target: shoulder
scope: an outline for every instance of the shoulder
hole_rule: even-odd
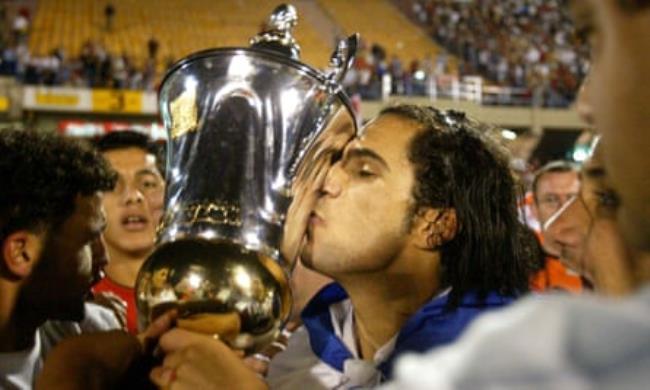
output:
[[[42,366],[43,353],[40,340],[40,335],[36,331],[34,344],[31,348],[21,351],[0,353],[0,389],[32,389],[34,378]]]
[[[86,314],[84,319],[80,324],[80,330],[85,333],[90,332],[114,330],[121,329],[120,324],[113,311],[99,305],[90,302],[85,304],[86,310]]]
[[[121,329],[119,322],[112,311],[93,303],[85,303],[85,317],[81,322],[48,320],[38,329],[43,339],[44,349],[49,349],[65,338],[77,335],[84,333],[88,333]]]
[[[338,378],[341,374],[321,361],[313,352],[310,345],[308,334],[304,326],[300,326],[292,335],[285,351],[280,353],[274,357],[270,364],[267,379],[270,388],[275,389],[320,389],[329,388],[338,383]]]

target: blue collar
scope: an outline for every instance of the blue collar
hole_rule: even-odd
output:
[[[469,292],[463,296],[458,307],[452,310],[447,310],[448,294],[436,297],[427,303],[408,319],[398,334],[394,349],[386,361],[379,365],[379,369],[387,380],[391,377],[393,363],[398,356],[406,352],[422,352],[454,341],[471,321],[483,311],[497,308],[512,302],[514,298],[491,292],[484,298],[480,298],[477,294]],[[329,309],[331,305],[348,299],[348,295],[338,283],[332,283],[321,290],[308,304],[303,311],[301,317],[309,335],[310,344],[313,351],[321,360],[342,373],[345,360],[354,358],[352,354],[347,348],[341,339],[335,334]]]

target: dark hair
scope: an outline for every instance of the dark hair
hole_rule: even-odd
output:
[[[164,176],[165,169],[164,164],[164,159],[161,158],[162,152],[162,148],[152,141],[150,137],[140,132],[129,130],[123,130],[119,131],[114,131],[100,137],[95,140],[94,143],[97,149],[103,153],[109,151],[130,148],[138,148],[156,157],[156,165],[160,173]]]
[[[454,308],[465,293],[472,291],[483,297],[492,290],[505,295],[517,295],[528,290],[530,241],[518,219],[516,181],[510,170],[508,153],[488,135],[494,128],[469,119],[463,113],[455,111],[443,112],[432,107],[409,105],[400,105],[382,110],[380,115],[395,115],[416,122],[421,130],[412,138],[408,159],[414,164],[416,181],[413,192],[416,212],[422,207],[451,208],[456,212],[458,227],[455,237],[441,246],[442,278],[443,286],[451,287],[449,305]]]
[[[4,183],[0,195],[0,240],[4,240],[10,233],[22,229],[55,228],[74,212],[76,195],[88,196],[98,191],[109,191],[115,186],[116,175],[105,160],[90,146],[80,141],[65,138],[53,133],[31,132],[3,129],[0,133],[0,182]]]
[[[561,160],[556,160],[550,162],[546,164],[541,168],[535,172],[533,181],[531,187],[535,202],[537,202],[537,191],[539,183],[544,175],[551,173],[557,173],[578,172],[579,170],[577,165],[569,161]]]

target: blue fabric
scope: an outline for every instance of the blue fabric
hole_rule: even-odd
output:
[[[456,309],[448,310],[446,306],[449,298],[449,293],[430,301],[408,319],[398,334],[393,352],[389,356],[378,368],[382,373],[384,379],[391,379],[393,366],[397,357],[406,352],[423,352],[454,341],[474,318],[486,310],[495,309],[506,305],[513,301],[514,297],[504,296],[494,292],[489,293],[484,299],[479,298],[476,294],[471,292],[464,295]],[[309,303],[302,312],[302,320],[308,332],[311,348],[321,361],[342,372],[345,360],[353,358],[352,354],[347,348],[343,342],[334,332],[329,306],[349,298],[347,294],[339,284],[332,283],[321,290]]]

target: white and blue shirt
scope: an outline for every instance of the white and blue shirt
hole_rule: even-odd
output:
[[[289,341],[286,351],[277,355],[271,363],[267,380],[272,389],[346,389],[374,387],[391,378],[393,366],[397,357],[406,352],[421,352],[453,342],[474,318],[485,311],[502,307],[513,301],[513,297],[490,293],[482,298],[473,293],[465,294],[455,309],[448,309],[449,290],[436,296],[410,317],[398,333],[377,351],[372,362],[361,359],[357,345],[354,324],[354,310],[346,293],[340,285],[334,283],[325,287],[311,300],[302,313],[304,326],[297,330]]]

